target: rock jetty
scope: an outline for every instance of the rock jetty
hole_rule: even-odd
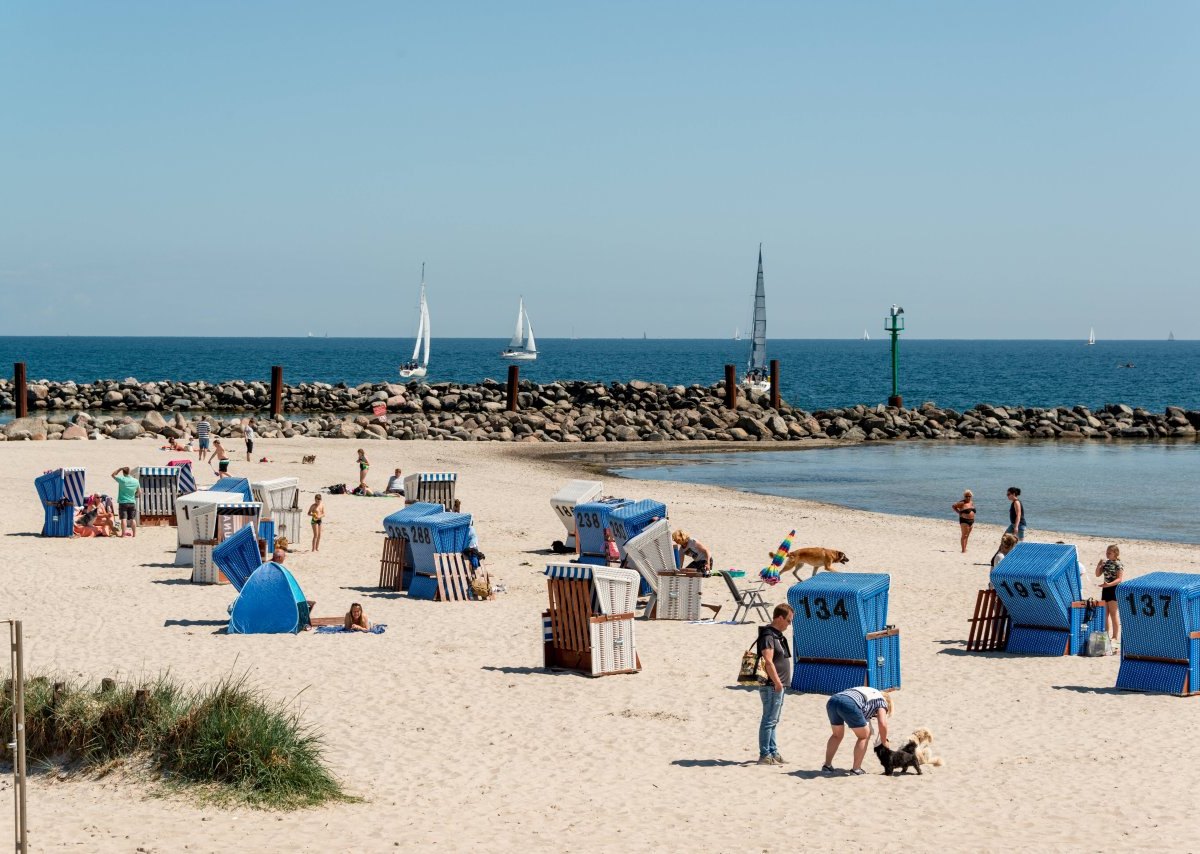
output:
[[[911,409],[861,405],[808,412],[785,404],[774,410],[765,395],[739,393],[737,407],[726,409],[722,386],[670,386],[637,380],[623,383],[568,381],[545,384],[520,383],[517,412],[507,412],[505,385],[491,380],[476,384],[366,384],[355,387],[310,382],[284,388],[284,416],[267,417],[270,387],[262,382],[139,382],[133,378],[87,383],[37,381],[28,384],[29,417],[4,424],[0,439],[182,439],[194,433],[194,425],[205,413],[217,435],[239,437],[244,419],[254,416],[262,438],[320,437],[354,439],[426,439],[456,441],[601,442],[704,440],[747,442],[830,439],[850,442],[892,440],[1163,439],[1195,440],[1200,412],[1168,406],[1163,414],[1113,403],[1095,411],[1083,406],[1043,408],[981,404],[962,412],[926,403]],[[0,379],[0,410],[15,408],[13,383]],[[387,411],[381,418],[372,413],[381,403]]]

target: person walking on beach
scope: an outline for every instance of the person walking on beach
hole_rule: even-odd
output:
[[[253,452],[254,443],[256,436],[254,419],[250,417],[244,426],[243,433],[246,449],[246,461],[251,461],[251,456]]]
[[[210,438],[211,426],[206,416],[202,416],[200,421],[196,424],[196,435],[198,442],[198,459],[201,463],[207,458],[210,448]]]
[[[230,462],[228,455],[219,438],[213,439],[213,445],[212,458],[217,462],[218,468],[218,475],[223,476],[228,473]]]
[[[118,509],[122,537],[126,536],[127,529],[130,537],[136,537],[137,503],[137,497],[140,491],[140,485],[138,479],[130,475],[130,467],[117,468],[112,474],[112,478],[118,483]]]
[[[968,542],[975,519],[976,509],[973,500],[973,493],[969,489],[964,491],[962,499],[952,505],[952,509],[958,514],[961,534],[960,541],[962,553],[966,554]]]
[[[1094,574],[1101,578],[1102,600],[1105,604],[1108,629],[1114,654],[1118,651],[1120,629],[1119,606],[1117,599],[1117,586],[1123,581],[1123,565],[1120,559],[1120,549],[1116,544],[1108,546],[1105,559],[1099,561]]]
[[[762,710],[759,729],[759,765],[785,764],[778,751],[776,734],[786,690],[790,684],[792,676],[793,658],[788,641],[783,633],[792,622],[793,610],[788,604],[775,605],[771,622],[759,628],[756,653],[761,657],[767,677],[767,683],[761,688]]]
[[[364,450],[360,448],[357,452],[357,462],[359,470],[359,487],[366,488],[365,481],[370,465]]]
[[[312,533],[312,539],[311,550],[315,552],[319,551],[319,546],[321,538],[323,520],[325,515],[325,508],[321,494],[315,494],[313,502],[308,509],[307,513],[310,518]]]
[[[833,695],[827,702],[826,709],[832,732],[827,744],[824,764],[821,770],[824,775],[829,776],[835,772],[832,762],[844,737],[845,727],[849,726],[857,739],[854,748],[851,775],[860,776],[865,774],[861,766],[866,754],[871,731],[870,722],[873,718],[877,723],[880,743],[888,745],[888,719],[894,709],[893,697],[874,688],[864,686],[848,689]]]
[[[1016,536],[1018,541],[1024,541],[1026,532],[1027,522],[1022,501],[1020,500],[1021,490],[1016,487],[1010,487],[1007,491],[1007,498],[1010,502],[1010,523],[1005,532]]]

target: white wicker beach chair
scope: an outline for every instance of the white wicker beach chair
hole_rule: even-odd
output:
[[[421,502],[439,503],[448,511],[452,510],[455,497],[456,484],[458,475],[456,472],[420,472],[408,475],[404,478],[405,500],[406,504]]]
[[[646,605],[644,616],[647,620],[654,617],[661,587],[659,574],[676,570],[676,564],[668,519],[661,519],[652,523],[642,532],[625,543],[626,565],[639,573],[651,590],[651,595]]]
[[[576,548],[576,533],[574,511],[576,504],[590,502],[600,497],[603,487],[602,481],[570,480],[550,499],[551,506],[567,533],[565,540],[553,542],[552,548],[557,552],[574,552]]]
[[[141,466],[136,471],[136,476],[139,482],[138,505],[139,523],[143,525],[163,525],[176,524],[176,506],[180,491],[180,478],[182,470],[179,466]]]

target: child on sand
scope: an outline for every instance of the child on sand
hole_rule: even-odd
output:
[[[214,438],[213,443],[212,457],[218,462],[218,473],[223,474],[228,473],[230,462],[228,455],[219,438]]]
[[[357,462],[359,469],[359,487],[366,487],[365,481],[370,465],[364,450],[360,448],[357,452]]]
[[[1119,606],[1117,599],[1117,586],[1123,581],[1123,565],[1120,559],[1120,549],[1115,543],[1107,548],[1105,558],[1097,563],[1095,575],[1104,579],[1101,584],[1102,600],[1105,604],[1107,624],[1114,654],[1118,651],[1120,627]]]
[[[311,550],[315,552],[319,551],[319,546],[321,538],[322,524],[325,513],[325,509],[321,494],[316,494],[314,500],[307,512],[310,519],[312,531],[312,541]]]

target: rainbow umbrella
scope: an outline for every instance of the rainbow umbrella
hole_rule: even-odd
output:
[[[793,529],[772,555],[770,565],[760,571],[760,577],[769,585],[777,584],[780,580],[780,571],[791,548],[793,539],[797,532]]]

